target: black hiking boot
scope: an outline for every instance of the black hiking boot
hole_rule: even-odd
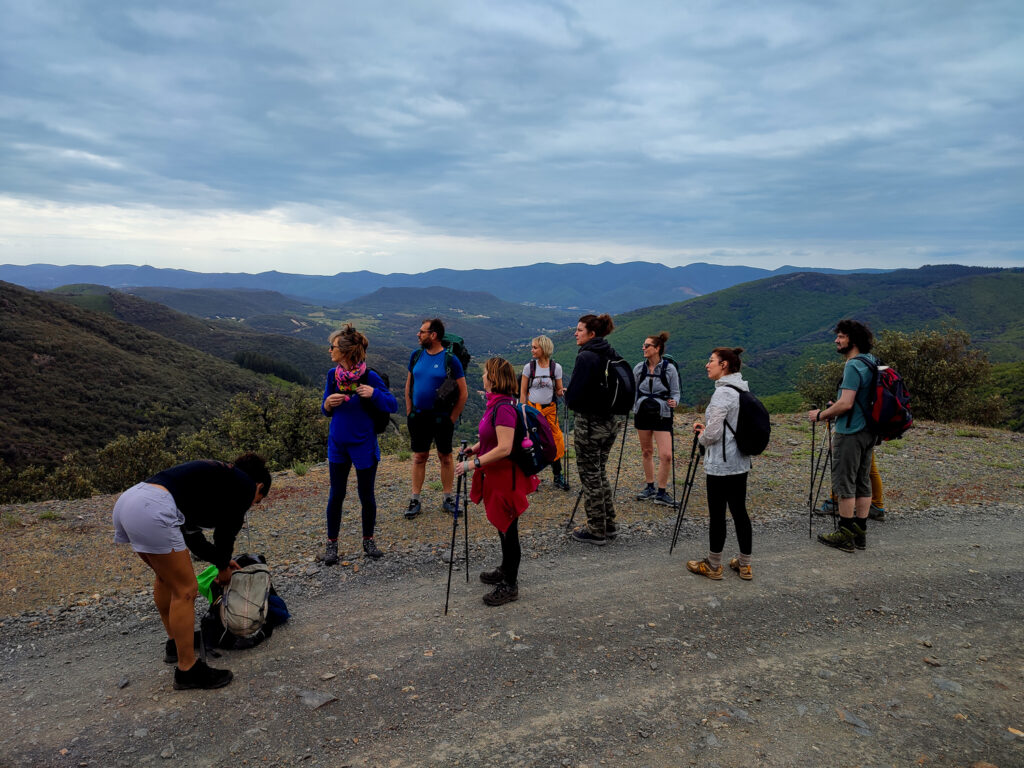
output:
[[[866,526],[858,524],[855,524],[852,530],[853,532],[853,541],[854,547],[858,550],[866,550]]]
[[[496,585],[501,584],[504,580],[504,574],[499,566],[490,571],[484,571],[479,574],[479,578],[482,583],[489,585]]]
[[[567,479],[564,475],[558,475],[554,477],[553,482],[554,487],[563,491],[570,491],[570,486]]]
[[[610,522],[606,524],[606,538],[609,540],[614,540],[617,536],[618,531],[617,524]]]
[[[406,519],[412,519],[419,515],[421,511],[421,502],[417,499],[410,499],[408,507],[404,514]]]
[[[844,528],[839,528],[834,533],[828,534],[819,534],[817,537],[820,542],[834,548],[851,553],[855,551],[854,536],[850,531]]]
[[[573,530],[569,537],[576,542],[592,544],[599,546],[604,546],[607,541],[607,537],[603,536],[598,536],[594,534],[584,525]]]
[[[369,557],[375,560],[379,559],[383,557],[383,553],[377,546],[373,537],[363,539],[363,552]]]
[[[175,668],[173,688],[177,690],[200,689],[214,689],[228,685],[233,679],[232,671],[211,668],[203,660],[197,660],[189,670],[185,671]]]
[[[454,498],[447,498],[443,500],[442,508],[443,512],[450,515],[455,515],[458,511],[457,507],[456,507]]]
[[[641,491],[637,493],[636,498],[637,500],[642,501],[653,500],[657,495],[657,491],[654,486],[651,484],[644,487]]]
[[[670,494],[665,490],[658,490],[656,494],[652,500],[654,503],[675,508],[675,502],[671,494]]]
[[[338,547],[337,541],[327,541],[323,562],[325,566],[331,566],[335,565],[339,562]]]
[[[499,606],[514,601],[518,599],[518,589],[516,585],[509,585],[503,582],[496,586],[493,591],[483,596],[483,602],[490,606]]]

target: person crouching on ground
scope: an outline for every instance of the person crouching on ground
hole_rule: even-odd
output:
[[[715,382],[715,390],[705,412],[704,422],[695,422],[693,429],[703,447],[709,517],[709,553],[705,559],[687,561],[687,568],[693,573],[717,580],[722,578],[722,555],[726,538],[726,506],[732,515],[740,552],[739,556],[731,559],[729,566],[744,580],[751,580],[752,527],[746,506],[747,475],[751,468],[751,459],[739,451],[735,436],[739,414],[739,390],[749,391],[748,383],[740,375],[742,348],[716,348],[711,354],[706,367],[708,378]]]
[[[572,540],[602,546],[610,539],[616,538],[617,530],[612,487],[607,475],[607,462],[618,433],[619,422],[608,404],[605,383],[605,371],[608,361],[620,357],[605,339],[614,329],[613,321],[609,314],[596,315],[588,314],[579,319],[575,335],[579,349],[573,374],[565,394],[566,406],[576,411],[575,434],[575,449],[587,520],[587,525],[575,528],[571,534]]]
[[[271,488],[271,478],[262,457],[249,453],[237,458],[233,464],[209,460],[191,461],[165,470],[125,491],[115,504],[112,514],[116,543],[127,543],[155,573],[153,596],[168,638],[165,645],[165,662],[176,663],[173,687],[177,689],[212,689],[227,685],[233,678],[231,671],[211,668],[194,654],[194,603],[199,589],[189,553],[218,567],[217,583],[226,587],[238,565],[232,558],[234,543],[249,508],[263,499]],[[203,536],[202,528],[213,529],[213,544]]]
[[[569,484],[562,470],[562,458],[565,450],[564,437],[559,425],[556,400],[563,395],[562,367],[550,359],[553,352],[553,343],[549,337],[542,335],[533,339],[531,343],[532,360],[524,366],[520,384],[519,401],[532,406],[543,414],[551,427],[556,447],[556,459],[552,462],[553,482],[555,487],[565,491],[569,490]]]
[[[487,405],[479,426],[479,441],[467,449],[466,456],[475,458],[457,463],[455,471],[457,477],[461,477],[470,469],[475,468],[469,499],[478,504],[483,502],[487,519],[498,529],[502,553],[502,563],[494,569],[480,573],[480,581],[496,588],[483,597],[484,604],[498,606],[518,599],[518,573],[521,560],[521,550],[518,528],[518,518],[529,506],[527,495],[535,491],[540,482],[536,476],[527,476],[509,457],[513,448],[517,415],[516,402],[519,391],[514,370],[508,361],[495,357],[486,361],[482,381]]]
[[[330,488],[326,511],[327,537],[324,564],[330,567],[338,562],[338,539],[343,505],[350,469],[356,467],[357,490],[361,506],[363,551],[370,558],[377,559],[383,556],[374,539],[376,517],[375,482],[380,452],[373,421],[366,409],[373,408],[390,413],[397,412],[397,402],[380,377],[366,366],[367,338],[350,324],[329,336],[329,350],[336,367],[328,371],[321,411],[330,418],[328,449]]]
[[[647,500],[674,507],[674,499],[667,491],[667,482],[672,466],[673,410],[677,404],[680,393],[679,378],[675,366],[662,358],[669,333],[662,332],[644,339],[642,350],[645,359],[634,367],[633,373],[636,384],[636,399],[633,410],[634,422],[642,452],[642,460],[646,486],[637,495],[637,500]],[[654,448],[656,442],[658,451],[659,463],[657,474],[657,491],[655,487]]]

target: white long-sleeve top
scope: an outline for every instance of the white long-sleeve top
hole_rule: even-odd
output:
[[[715,383],[715,391],[705,411],[705,429],[698,440],[705,448],[704,463],[706,474],[716,476],[734,475],[749,472],[752,465],[750,457],[739,451],[734,434],[737,425],[739,413],[739,394],[732,386],[748,392],[750,387],[739,372],[721,377]],[[727,421],[731,429],[726,428]]]

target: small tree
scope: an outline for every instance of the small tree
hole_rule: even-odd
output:
[[[970,335],[963,330],[947,326],[937,330],[922,330],[910,332],[882,331],[872,352],[884,363],[896,369],[905,381],[911,396],[911,410],[916,418],[946,422],[957,421],[988,425],[998,424],[1004,418],[1002,400],[998,396],[982,394],[991,377],[991,367],[984,352],[971,346]],[[800,373],[797,388],[807,405],[822,405],[835,399],[844,363],[841,359],[822,364],[809,363]]]
[[[93,472],[93,484],[100,493],[114,493],[122,491],[164,469],[174,464],[174,455],[167,449],[168,439],[168,428],[163,428],[156,431],[142,431],[130,436],[121,436],[108,443],[96,454]]]

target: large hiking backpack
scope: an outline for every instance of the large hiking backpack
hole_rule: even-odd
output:
[[[631,365],[616,354],[614,357],[608,357],[605,363],[605,367],[603,387],[605,391],[606,404],[613,415],[622,415],[630,413],[634,405],[636,397],[636,383]]]
[[[370,417],[376,434],[381,434],[386,431],[387,427],[391,423],[390,414],[372,404],[369,399],[359,398],[364,410]],[[359,380],[358,384],[364,384],[368,383],[369,372],[372,371],[380,377],[385,387],[390,390],[390,380],[387,374],[368,367],[363,375]]]
[[[646,360],[642,362],[640,374],[636,386],[638,396],[643,396],[647,398],[653,397],[659,399],[670,400],[670,386],[668,382],[667,369],[670,364],[675,370],[677,377],[677,381],[682,381],[679,377],[679,370],[677,362],[668,353],[661,356],[662,364],[659,373],[659,378],[663,386],[666,391],[666,395],[650,395],[643,392],[641,386],[646,378],[651,377],[646,364]],[[660,415],[660,406],[656,409]],[[651,411],[655,410],[652,406]],[[641,408],[644,407],[642,403]]]
[[[527,476],[536,475],[552,463],[557,455],[557,446],[548,420],[539,410],[527,404],[510,403],[516,413],[516,424],[511,459]],[[496,427],[496,421],[498,404],[493,410],[491,420],[492,428]]]
[[[454,356],[461,363],[464,375],[471,359],[462,337],[446,332],[441,342],[444,348],[446,377],[438,388],[435,397],[434,410],[441,413],[452,411],[457,403],[459,395],[458,381],[454,376],[451,361]],[[415,352],[411,360],[410,369],[414,368],[423,354],[422,348]]]
[[[726,419],[725,425],[734,435],[739,451],[743,454],[749,456],[760,455],[766,448],[770,439],[771,428],[769,414],[764,405],[751,393],[731,384],[726,384],[737,392],[739,396],[739,409],[736,430],[731,427]],[[723,439],[723,460],[725,453],[725,443]]]
[[[866,355],[858,355],[855,359],[859,360],[867,366],[872,376],[870,387],[868,393],[868,407],[865,413],[866,428],[876,436],[878,442],[901,438],[904,433],[913,426],[913,417],[909,407],[910,395],[904,381],[894,369],[881,363],[877,365]],[[848,426],[852,418],[852,409],[847,418]]]
[[[268,613],[268,602],[271,586],[270,569],[265,563],[254,563],[234,572],[221,600],[219,614],[225,629],[235,636],[246,638],[253,636],[261,630],[266,622]]]
[[[266,604],[265,621],[256,632],[247,636],[237,635],[227,628],[222,617],[225,591],[215,582],[210,585],[212,594],[210,608],[201,620],[201,635],[207,648],[218,648],[230,650],[241,650],[250,648],[260,644],[271,636],[275,627],[288,621],[290,614],[284,601],[270,584]],[[244,569],[256,565],[267,568],[265,558],[261,555],[244,554],[235,556],[235,561]],[[229,586],[235,586],[235,576],[243,572],[238,570],[233,576]],[[241,589],[244,578],[236,584]],[[237,596],[228,599],[237,601]]]

